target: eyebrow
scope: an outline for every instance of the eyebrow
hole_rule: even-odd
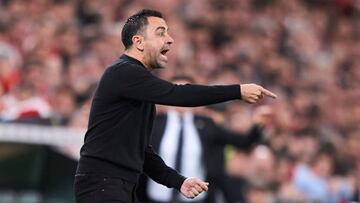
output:
[[[160,29],[165,31],[166,29],[166,28],[162,26],[158,26],[160,27],[157,27],[155,31],[160,30]]]

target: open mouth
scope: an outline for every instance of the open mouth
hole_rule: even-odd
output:
[[[165,49],[160,52],[160,53],[165,56],[166,56],[166,54],[169,50],[170,49]]]

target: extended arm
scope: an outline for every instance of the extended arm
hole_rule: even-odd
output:
[[[241,99],[249,103],[253,103],[261,99],[263,94],[272,94],[260,86],[254,84],[234,85],[217,85],[211,86],[190,84],[182,85],[173,84],[169,82],[156,77],[147,70],[139,66],[128,63],[125,65],[112,67],[103,74],[106,79],[102,79],[99,86],[103,91],[103,97],[119,99],[124,98],[144,101],[158,104],[178,106],[185,106],[190,107],[208,105],[232,100]]]

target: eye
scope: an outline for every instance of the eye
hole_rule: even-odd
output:
[[[163,30],[158,30],[156,33],[156,35],[161,36],[161,37],[165,36],[165,31]]]

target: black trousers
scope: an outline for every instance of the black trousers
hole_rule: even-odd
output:
[[[125,180],[121,178],[111,178],[103,176],[82,174],[77,174],[75,177],[74,187],[75,197],[76,203],[138,203],[136,196],[136,184]]]

